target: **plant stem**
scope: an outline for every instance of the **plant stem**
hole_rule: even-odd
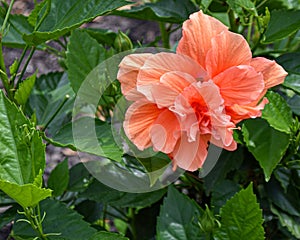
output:
[[[22,53],[19,60],[18,59],[18,64],[16,69],[16,73],[18,73],[20,67],[22,62],[24,59],[26,53],[29,47],[30,46],[26,45],[22,52]],[[17,76],[17,75],[18,74],[14,75],[11,81],[12,88],[14,86],[14,82]]]
[[[161,22],[159,22],[160,32],[161,34],[163,47],[167,49],[170,49],[169,38],[169,34],[166,29],[165,23]]]
[[[252,16],[251,14],[248,28],[247,37],[247,41],[249,45],[250,45],[250,44],[252,33],[253,18],[253,14]]]
[[[9,16],[13,6],[15,0],[11,0],[10,4],[8,9],[4,20],[3,23],[1,30],[1,34],[3,37],[3,33],[5,32],[7,21],[8,23]]]
[[[236,22],[236,19],[234,13],[232,9],[231,8],[228,12],[228,14],[230,25],[230,30],[234,32],[237,32],[238,30],[238,26]]]
[[[129,213],[130,223],[129,227],[132,234],[133,240],[137,240],[137,234],[135,224],[135,217],[134,210],[133,208],[129,208]]]
[[[41,239],[46,240],[47,240],[47,238],[45,234],[43,232],[42,224],[40,220],[40,216],[36,216],[33,208],[29,207],[24,209],[25,215],[29,221],[30,224],[33,229]]]

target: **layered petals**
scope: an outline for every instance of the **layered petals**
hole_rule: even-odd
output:
[[[177,53],[189,56],[200,64],[205,69],[205,62],[206,56],[208,52],[212,46],[211,39],[223,31],[227,31],[227,27],[219,21],[214,18],[204,14],[202,11],[200,11],[191,15],[190,14],[190,19],[184,22],[183,25],[182,37],[178,45],[177,49]]]
[[[264,81],[262,73],[257,73],[253,67],[245,65],[239,65],[241,66],[236,66],[229,68],[216,76],[213,80],[214,82],[220,89],[221,94],[225,102],[226,107],[234,104],[245,105],[250,103],[258,99],[264,88]]]

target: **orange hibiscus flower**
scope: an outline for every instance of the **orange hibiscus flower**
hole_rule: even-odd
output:
[[[246,41],[241,35],[230,32],[224,24],[200,11],[191,15],[189,20],[185,21],[183,25],[183,36],[179,42],[176,53],[138,54],[132,54],[125,57],[119,65],[118,79],[121,83],[122,92],[126,99],[133,102],[126,112],[124,127],[125,132],[129,139],[141,150],[152,146],[155,151],[164,152],[171,157],[174,167],[178,166],[186,170],[194,171],[201,167],[206,159],[208,142],[228,150],[235,150],[237,145],[233,138],[233,129],[238,122],[247,118],[253,118],[261,116],[261,111],[268,100],[263,97],[268,89],[283,82],[287,74],[282,67],[275,62],[261,57],[253,58],[249,47]]]

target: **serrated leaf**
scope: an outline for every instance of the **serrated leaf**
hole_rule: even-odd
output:
[[[267,120],[270,125],[271,126],[275,129],[279,131],[284,132],[288,134],[291,132],[290,127],[293,121],[292,112],[285,100],[278,94],[274,92],[271,91],[266,94],[266,96],[269,101],[269,103],[267,104],[262,112],[262,118]]]
[[[127,238],[115,233],[106,232],[102,231],[101,231],[97,233],[88,240],[129,240],[129,238]]]
[[[288,75],[285,80],[283,84],[283,86],[284,86],[294,91],[299,94],[300,94],[300,75],[292,74],[290,75]]]
[[[60,129],[55,135],[52,139],[57,144],[61,146],[68,147],[82,151],[94,154],[98,156],[103,156],[116,161],[120,161],[123,154],[123,152],[118,146],[115,142],[112,134],[111,127],[107,122],[104,122],[98,119],[87,117],[83,117],[78,119],[73,122],[67,124]],[[76,134],[74,134],[74,129],[76,129]]]
[[[271,127],[269,125],[266,120],[260,119],[248,119],[243,123],[242,130],[244,138],[246,145],[249,150],[254,156],[259,163],[263,170],[267,182],[270,178],[272,173],[276,166],[280,161],[289,145],[290,135],[283,132],[278,131]]]
[[[204,211],[200,209],[194,201],[190,199],[186,196],[180,193],[171,185],[168,189],[168,194],[163,203],[161,207],[157,225],[157,240],[197,240],[206,239],[198,224],[198,222]]]
[[[298,239],[300,238],[300,217],[292,216],[282,211],[280,211],[275,207],[271,205],[271,209],[272,213],[276,215],[279,219],[280,224],[288,229],[290,233]]]
[[[122,192],[109,187],[98,181],[94,180],[90,185],[84,192],[80,194],[80,197],[87,198],[87,199],[106,204],[113,206],[122,207],[147,207],[161,199],[165,193],[167,189],[162,189],[151,192],[143,193],[132,193]]]
[[[257,201],[256,197],[253,192],[251,183],[246,189],[242,190],[235,195],[229,200],[226,203],[221,209],[220,213],[221,219],[221,228],[216,232],[215,239],[220,240],[228,239],[233,240],[247,239],[250,240],[264,240],[264,230],[262,224],[263,223],[262,212]]]
[[[73,89],[76,93],[80,87],[82,83],[90,72],[100,63],[105,60],[107,56],[106,49],[101,45],[93,38],[86,32],[81,30],[77,30],[72,33],[69,41],[67,53],[66,52],[67,57],[68,75]]]
[[[82,220],[82,216],[75,211],[68,208],[66,204],[52,199],[46,199],[40,203],[40,210],[42,214],[44,213],[46,214],[44,220],[42,224],[44,233],[57,233],[60,239],[69,240],[79,240],[88,239],[92,237],[96,232],[95,228],[90,227],[88,223]],[[36,234],[28,223],[19,221],[16,221],[13,227],[13,236],[19,236],[27,238],[32,237],[37,237]]]
[[[21,185],[28,183],[32,183],[41,170],[43,171],[45,166],[45,147],[39,134],[31,124],[30,122],[16,106],[7,99],[1,91],[0,96],[0,128],[1,132],[0,139],[0,146],[2,150],[0,153],[0,179]]]
[[[12,65],[10,66],[9,67],[9,71],[11,75],[15,75],[17,70],[18,63],[18,59],[15,59]]]
[[[147,3],[140,6],[134,7],[128,10],[118,11],[114,11],[112,14],[132,18],[137,18],[137,19],[157,21],[175,23],[181,23],[187,19],[191,13],[198,11],[195,5],[191,1],[187,0],[161,0],[154,3]]]
[[[36,4],[34,8],[31,12],[29,16],[28,17],[28,21],[34,28],[37,25],[39,17],[40,12],[43,7],[47,4],[49,4],[49,1],[45,0],[41,2]]]
[[[38,30],[30,34],[26,34],[22,37],[28,44],[36,46],[51,39],[56,39],[74,29],[85,23],[90,21],[96,17],[107,13],[113,10],[128,4],[125,0],[70,0],[66,1],[56,0],[51,0],[51,7],[50,11],[40,26]],[[43,14],[47,6],[46,5],[41,9],[41,14]]]
[[[271,43],[278,40],[282,39],[290,35],[300,29],[300,10],[295,11],[279,10],[275,10],[271,12],[271,16],[269,24],[265,33],[265,38],[263,42],[266,43]]]
[[[53,195],[54,197],[59,196],[64,193],[64,192],[67,188],[69,183],[69,173],[68,164],[68,160],[66,157],[66,159],[58,164],[57,165],[52,171],[49,176],[47,184],[48,188],[52,189],[53,191]]]
[[[0,180],[0,189],[6,193],[6,194],[12,198],[24,208],[28,207],[32,207],[39,203],[42,200],[46,198],[51,196],[51,192],[52,192],[50,189],[40,188],[33,184],[28,184],[20,185],[2,180]]]
[[[23,15],[18,15],[14,14],[9,16],[9,21],[8,23],[10,27],[9,26],[9,31],[4,36],[2,40],[3,45],[10,47],[24,47],[26,44],[22,38],[22,35],[26,33],[27,34],[31,33],[33,31],[33,27],[28,23],[27,19],[28,18]],[[2,26],[5,14],[4,8],[0,8],[0,25]]]
[[[35,74],[22,81],[15,93],[15,95],[14,97],[18,104],[23,105],[25,105],[27,101],[34,86],[36,78],[36,74]]]

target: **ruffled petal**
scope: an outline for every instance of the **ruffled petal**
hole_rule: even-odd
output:
[[[132,101],[137,100],[142,97],[141,93],[137,92],[136,88],[137,76],[140,69],[144,64],[145,62],[152,54],[148,53],[143,53],[145,54],[132,54],[124,57],[119,65],[119,70],[117,75],[117,79],[120,81],[121,85],[121,90],[126,99],[130,100]]]
[[[204,14],[200,11],[191,15],[190,14],[190,19],[184,22],[183,25],[182,37],[178,45],[177,49],[177,53],[183,54],[188,56],[198,62],[201,66],[205,68],[205,60],[207,53],[211,48],[211,39],[223,31],[227,31],[227,27],[222,23],[214,18]]]
[[[253,104],[245,106],[243,106],[236,104],[231,106],[227,106],[226,109],[226,113],[231,116],[232,121],[236,124],[237,123],[245,119],[252,118],[261,117],[262,113],[261,114],[261,110],[263,110],[265,105],[268,103],[268,99],[267,98],[263,98],[263,100],[257,105],[253,105]]]
[[[239,34],[233,33],[228,31],[224,31],[219,34],[212,39],[212,46],[207,54],[206,61],[206,69],[212,78],[222,72],[231,67],[241,65],[249,65],[252,58],[252,54],[249,46],[246,40]]]
[[[214,83],[219,86],[221,94],[225,102],[226,107],[234,104],[245,105],[257,100],[264,89],[264,82],[262,74],[256,72],[253,67],[244,65],[236,66],[230,68],[219,74],[213,78]]]
[[[257,57],[252,59],[250,65],[258,72],[262,73],[264,79],[265,85],[265,89],[268,89],[275,86],[283,83],[285,78],[286,77],[288,73],[278,64],[273,60],[269,60],[265,58],[261,57]]]
[[[124,130],[128,138],[136,145],[138,149],[143,150],[148,147],[152,146],[151,139],[150,131],[151,127],[160,114],[165,110],[163,109],[159,109],[155,104],[144,101],[137,101],[130,106],[126,112],[125,119],[123,124]]]
[[[152,126],[150,132],[152,144],[155,151],[159,151],[163,152],[167,154],[173,151],[177,141],[180,136],[180,126],[177,117],[172,112],[167,109],[166,108],[159,116],[155,121]]]
[[[137,90],[142,93],[146,96],[148,100],[153,101],[152,90],[152,86],[158,84],[161,78],[165,73],[173,71],[181,72],[186,73],[190,75],[196,79],[201,79],[201,80],[206,78],[206,73],[199,64],[190,58],[186,56],[172,53],[158,53],[148,58],[145,62],[143,66],[140,70],[137,79]]]

